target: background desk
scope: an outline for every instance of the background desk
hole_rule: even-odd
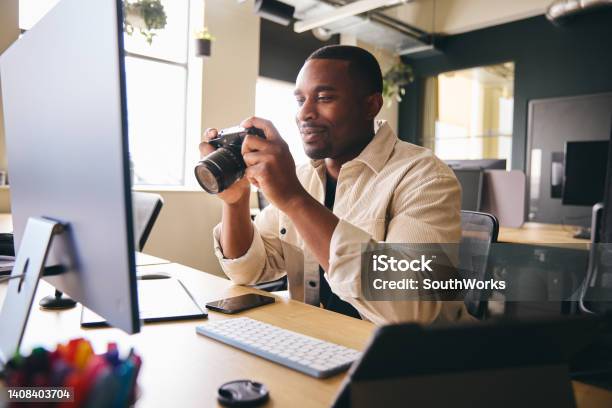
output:
[[[144,325],[140,333],[130,337],[116,328],[80,329],[80,307],[62,312],[40,311],[36,305],[41,297],[52,293],[52,287],[44,281],[40,284],[23,342],[24,351],[41,344],[50,349],[59,343],[80,336],[90,340],[97,352],[104,352],[107,342],[116,341],[123,350],[133,346],[144,359],[139,381],[141,396],[137,405],[144,407],[200,407],[216,405],[216,389],[224,382],[242,378],[250,378],[265,383],[272,393],[268,407],[324,407],[330,405],[345,375],[341,374],[325,380],[318,380],[196,334],[195,327],[206,320]],[[374,329],[372,324],[277,296],[276,303],[242,313],[241,316],[247,316],[291,330],[360,350],[364,349]],[[177,264],[140,266],[140,272],[164,269],[183,281],[201,305],[216,299],[257,291],[253,289],[233,285],[227,280]],[[575,382],[574,387],[579,408],[612,407],[612,392]],[[209,312],[209,320],[232,318],[227,315]],[[6,284],[0,284],[0,301],[4,299]]]
[[[540,223],[528,222],[523,224],[520,228],[516,228],[500,227],[499,232],[498,241],[502,242],[530,244],[588,244],[590,240],[573,238],[573,236],[576,232],[578,227],[566,225],[546,224]]]

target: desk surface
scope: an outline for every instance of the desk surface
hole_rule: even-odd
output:
[[[195,327],[206,320],[145,325],[140,333],[130,337],[116,328],[80,329],[80,308],[59,312],[40,311],[37,306],[39,298],[52,293],[50,285],[43,281],[40,285],[22,345],[26,350],[38,345],[53,348],[57,342],[63,342],[79,336],[89,339],[97,352],[103,352],[108,341],[117,341],[122,349],[134,346],[144,359],[139,381],[141,396],[137,405],[142,407],[173,406],[189,407],[211,406],[216,403],[216,388],[224,382],[241,378],[250,378],[265,383],[271,391],[271,400],[267,406],[286,407],[290,406],[319,407],[329,406],[341,384],[344,373],[325,380],[318,380],[196,334]],[[240,314],[285,328],[350,347],[363,350],[374,329],[372,324],[277,296],[275,303]],[[212,300],[256,291],[250,288],[235,286],[224,279],[177,264],[143,266],[141,270],[163,268],[185,283],[201,305]],[[579,408],[612,407],[612,392],[580,383],[573,382]],[[209,312],[209,320],[232,318],[227,315]],[[0,284],[0,301],[4,298],[6,284]]]
[[[566,225],[547,224],[531,222],[526,222],[519,228],[500,227],[499,232],[498,241],[503,242],[533,244],[588,244],[590,240],[572,238],[578,227]]]
[[[329,406],[345,375],[339,375],[323,380],[318,380],[196,334],[195,327],[207,320],[144,325],[140,333],[130,337],[119,330],[110,328],[84,330],[79,327],[80,307],[64,312],[48,312],[39,310],[37,304],[41,297],[52,293],[52,288],[45,282],[41,282],[23,341],[23,346],[26,350],[37,345],[54,348],[55,344],[79,336],[89,339],[97,352],[103,352],[108,341],[117,341],[122,348],[134,346],[143,358],[143,364],[139,382],[142,394],[137,405],[144,407],[172,406],[189,407],[213,406],[216,402],[216,389],[224,382],[242,378],[250,378],[267,384],[271,394],[271,401],[268,406],[287,407],[291,406],[316,407]],[[349,347],[363,350],[374,328],[372,324],[277,296],[276,303],[239,314]],[[234,286],[227,280],[176,264],[141,266],[143,273],[148,267],[157,270],[161,268],[182,280],[201,305],[213,300],[255,291],[245,287]],[[232,318],[227,315],[209,312],[209,320]],[[6,284],[0,284],[0,299],[4,298]]]

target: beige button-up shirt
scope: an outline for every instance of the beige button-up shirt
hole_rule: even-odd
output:
[[[329,267],[325,275],[333,292],[358,310],[362,317],[378,324],[410,321],[428,323],[438,320],[454,321],[465,317],[467,313],[462,302],[426,301],[368,301],[361,294],[361,257],[362,245],[370,242],[411,243],[458,243],[460,239],[460,212],[461,190],[454,173],[428,149],[399,140],[386,122],[378,120],[375,137],[357,157],[342,166],[338,178],[333,213],[340,219],[331,237]],[[288,217],[270,204],[254,220],[254,234],[251,246],[242,257],[235,259],[224,258],[219,242],[221,224],[217,225],[213,232],[215,252],[225,273],[234,283],[246,285],[275,280],[287,275],[290,295],[294,299],[319,306],[319,263],[310,251]],[[326,171],[323,160],[315,160],[297,167],[298,178],[308,192],[320,202],[324,203]]]

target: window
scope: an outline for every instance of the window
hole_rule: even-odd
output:
[[[200,27],[203,21],[203,2],[196,0],[161,0],[167,19],[166,28],[157,31],[150,45],[136,29],[132,35],[124,34],[129,140],[130,154],[134,169],[134,185],[178,185],[191,184],[189,176],[198,157],[197,145],[200,139],[201,61],[191,54],[191,32]],[[55,5],[58,0],[20,0],[20,26],[23,31],[29,29]],[[197,74],[190,76],[190,71]]]
[[[59,0],[19,0],[19,26],[21,30],[28,30],[32,27],[49,11],[57,4]]]
[[[263,77],[259,77],[256,86],[256,116],[272,121],[272,122],[289,146],[292,155],[296,164],[306,163],[308,160],[303,148],[301,138],[296,124],[295,117],[298,107],[294,94],[295,84],[288,82],[271,79]]]
[[[427,79],[425,87],[424,120],[424,145],[433,149],[440,158],[449,160],[458,159],[506,159],[509,167],[512,143],[514,69],[513,62],[445,73]]]

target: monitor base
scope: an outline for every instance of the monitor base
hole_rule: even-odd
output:
[[[68,297],[64,297],[62,292],[56,290],[53,296],[49,295],[40,300],[39,305],[42,309],[49,310],[63,310],[72,308],[76,306],[77,302],[72,299]]]

